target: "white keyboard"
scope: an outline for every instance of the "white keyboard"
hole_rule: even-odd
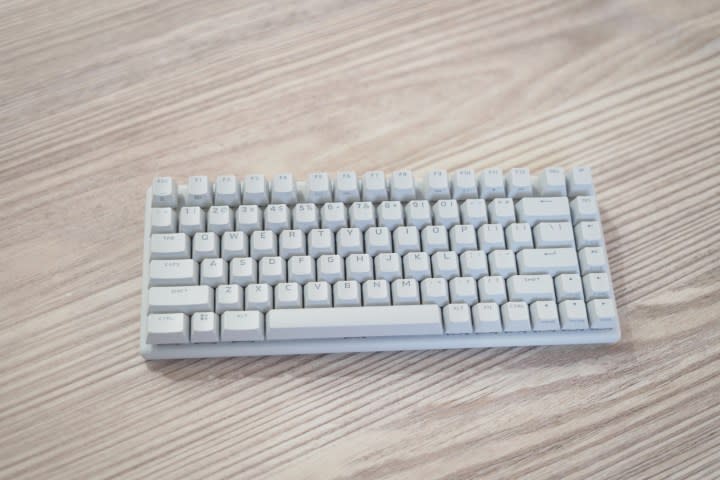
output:
[[[568,172],[550,167],[533,176],[526,168],[454,171],[435,170],[418,179],[409,171],[340,172],[333,176],[316,172],[299,182],[289,173],[268,179],[261,175],[205,177],[193,176],[180,186],[170,177],[157,177],[147,192],[141,318],[141,353],[147,359],[544,345],[611,343],[620,340],[620,331],[596,198],[589,167],[576,167]]]

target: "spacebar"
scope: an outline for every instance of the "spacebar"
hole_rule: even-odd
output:
[[[443,326],[440,308],[436,305],[400,305],[396,306],[379,306],[289,309],[276,309],[268,312],[266,318],[266,340],[277,340],[370,337],[421,335],[443,335]]]

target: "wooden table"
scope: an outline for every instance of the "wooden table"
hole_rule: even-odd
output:
[[[307,2],[65,1],[15,0],[0,5],[0,323],[0,478],[247,478],[251,479],[720,478],[720,4],[716,1],[602,1],[416,2],[316,0]],[[579,164],[594,167],[623,330],[623,341],[613,346],[498,349],[146,362],[138,355],[143,196],[154,175],[274,173],[408,168],[566,167]]]

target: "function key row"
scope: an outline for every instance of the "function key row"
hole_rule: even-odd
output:
[[[570,196],[570,197],[594,195],[591,171],[589,167],[575,167],[567,173],[561,168],[545,168],[537,177],[532,177],[528,168],[512,168],[505,174],[498,168],[486,169],[479,174],[468,168],[457,170],[451,174],[441,169],[429,171],[422,182],[416,182],[411,170],[399,170],[387,175],[382,171],[369,171],[360,177],[353,171],[338,172],[333,181],[327,172],[311,173],[304,182],[297,182],[291,173],[278,174],[271,179],[259,174],[246,175],[241,181],[234,175],[218,176],[214,184],[205,176],[189,176],[187,183],[187,193],[183,196],[179,195],[177,183],[170,177],[156,177],[152,185],[152,207],[198,206],[206,208],[212,205],[226,205],[234,207],[241,205],[295,204],[304,202],[319,204],[330,202],[349,203],[363,201],[377,203],[388,200],[404,202],[421,199],[433,201],[454,199],[461,200],[480,198],[488,200],[505,197],[509,198]]]

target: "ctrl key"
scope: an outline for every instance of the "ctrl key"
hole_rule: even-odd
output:
[[[170,314],[151,314],[147,316],[146,343],[151,344],[184,344],[189,343],[189,318],[186,314],[180,313],[174,313]]]

